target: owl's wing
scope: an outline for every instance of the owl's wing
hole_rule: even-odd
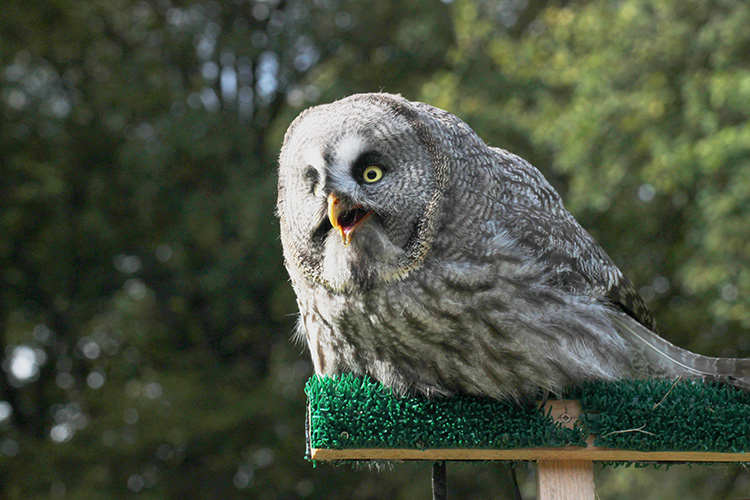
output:
[[[565,209],[551,211],[527,206],[516,206],[507,210],[514,223],[510,226],[509,231],[525,249],[533,254],[537,261],[544,266],[553,285],[572,291],[593,296],[611,303],[648,328],[654,330],[656,326],[654,317],[633,285],[598,244]]]
[[[558,194],[537,169],[518,157],[502,150],[495,149],[500,159],[503,191],[502,197],[511,196],[501,203],[505,228],[534,259],[545,267],[552,285],[577,293],[585,294],[610,303],[630,316],[649,329],[656,331],[655,319],[642,298],[604,250],[564,207]]]

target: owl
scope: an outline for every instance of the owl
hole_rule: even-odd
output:
[[[704,357],[679,348],[658,337],[654,319],[638,293],[609,257],[564,207],[559,195],[537,169],[518,156],[486,144],[458,117],[426,104],[385,93],[358,94],[304,111],[287,129],[279,159],[277,212],[285,261],[299,306],[298,335],[307,341],[317,375],[349,373],[371,376],[400,394],[448,395],[459,393],[502,399],[528,397],[543,391],[558,392],[567,385],[584,381],[650,377],[714,379],[750,389],[750,360]]]

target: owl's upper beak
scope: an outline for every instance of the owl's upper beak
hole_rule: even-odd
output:
[[[361,225],[373,212],[367,211],[361,206],[350,207],[345,207],[341,200],[332,192],[328,197],[328,214],[329,220],[334,229],[338,231],[342,238],[343,243],[346,247],[350,244],[353,231]]]

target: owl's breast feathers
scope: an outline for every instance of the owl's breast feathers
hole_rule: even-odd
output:
[[[303,328],[308,339],[318,373],[335,374],[346,372],[371,375],[399,392],[419,391],[430,394],[468,393],[503,398],[532,393],[541,388],[555,390],[572,381],[593,378],[613,379],[629,372],[630,366],[621,341],[608,323],[605,307],[586,300],[567,300],[558,290],[538,286],[537,278],[521,260],[510,256],[501,263],[484,260],[451,262],[429,257],[424,267],[411,274],[408,280],[395,281],[363,292],[339,294],[306,288],[299,296]]]

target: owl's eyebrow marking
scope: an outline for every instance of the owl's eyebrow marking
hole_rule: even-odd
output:
[[[345,136],[337,145],[337,157],[340,162],[345,165],[351,165],[366,147],[365,139],[358,134]]]
[[[324,169],[326,159],[324,154],[321,153],[320,149],[314,147],[310,147],[305,150],[301,158],[310,166],[320,169]]]
[[[344,136],[339,140],[330,145],[322,154],[326,166],[325,177],[326,186],[330,183],[342,188],[347,185],[349,189],[355,188],[356,184],[352,178],[351,166],[365,149],[365,139],[358,134],[353,133]]]

